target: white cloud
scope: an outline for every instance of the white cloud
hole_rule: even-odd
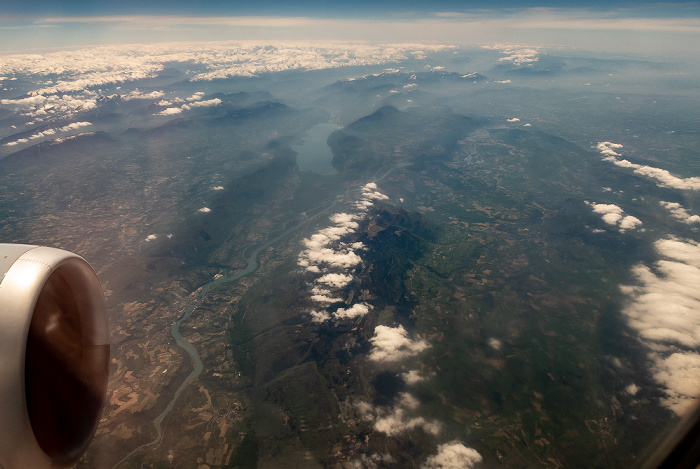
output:
[[[635,229],[642,224],[641,220],[633,216],[627,215],[622,218],[619,224],[620,231],[623,232],[628,229]]]
[[[364,303],[355,304],[348,309],[340,308],[333,314],[334,318],[339,319],[347,319],[359,317],[366,315],[369,312],[370,306]]]
[[[342,298],[332,297],[325,295],[320,295],[316,294],[318,295],[312,295],[311,298],[314,302],[325,304],[329,304],[334,303],[341,301],[342,301]]]
[[[502,342],[499,340],[495,338],[489,338],[488,340],[488,344],[492,349],[496,350],[500,350],[502,346]]]
[[[164,96],[166,94],[162,91],[153,91],[149,93],[144,93],[136,89],[121,97],[125,100],[140,99],[154,99],[152,100],[158,99]]]
[[[337,290],[346,286],[353,280],[352,270],[363,261],[357,251],[362,251],[366,247],[360,242],[345,243],[342,238],[356,231],[359,227],[359,220],[365,217],[365,213],[354,213],[341,212],[329,216],[333,225],[322,229],[302,241],[305,248],[298,256],[297,264],[309,273],[321,275],[312,281],[311,300],[323,307],[327,308],[330,304],[342,301],[341,297],[333,296],[331,289]],[[359,317],[367,314],[372,306],[365,303],[357,303],[344,308],[340,308],[331,314],[327,311],[321,311],[315,310],[310,312],[313,321],[320,322],[332,319],[339,320]],[[378,193],[376,183],[369,183],[362,187],[360,199],[371,206],[374,200],[386,198],[384,194]]]
[[[361,262],[361,258],[352,251],[342,252],[344,251],[335,251],[329,248],[321,248],[313,250],[308,250],[304,252],[304,256],[312,263],[317,266],[323,264],[327,264],[334,267],[347,268],[356,266]]]
[[[630,215],[625,215],[623,209],[616,205],[612,204],[601,204],[586,202],[597,213],[601,214],[603,221],[612,226],[615,226],[619,228],[620,232],[624,232],[629,229],[635,229],[643,224],[640,219]]]
[[[211,212],[211,209],[207,207],[203,207],[199,209],[198,212],[203,213],[207,213]]]
[[[330,314],[324,311],[320,311],[312,310],[310,313],[313,322],[323,322],[330,319]]]
[[[423,417],[409,417],[404,409],[399,407],[394,407],[393,412],[381,416],[377,418],[374,424],[374,429],[389,436],[396,435],[417,428],[421,428],[428,433],[435,435],[439,433],[440,427],[438,423],[426,421]]]
[[[663,239],[655,242],[655,248],[661,257],[652,268],[642,264],[635,266],[632,271],[637,281],[636,285],[621,286],[622,291],[632,299],[624,310],[630,326],[638,332],[640,340],[648,347],[652,374],[658,383],[663,386],[665,396],[661,402],[680,416],[697,403],[700,386],[700,355],[697,350],[700,345],[700,298],[700,243],[675,239]]]
[[[700,177],[681,178],[673,175],[666,170],[650,166],[633,163],[625,159],[617,159],[616,157],[621,155],[614,150],[622,148],[622,145],[609,142],[599,142],[596,148],[604,155],[603,161],[611,162],[620,167],[633,169],[634,173],[656,180],[660,186],[684,190],[700,190]]]
[[[481,462],[483,458],[476,450],[467,447],[457,441],[438,445],[438,454],[429,457],[421,467],[425,469],[467,469],[472,468],[477,464]]]
[[[94,132],[84,132],[86,133],[81,133],[62,138],[57,138],[52,141],[52,144],[58,144],[62,143],[66,141],[72,140],[83,136],[94,135]]]
[[[191,96],[187,98],[186,97],[186,101],[190,102],[199,100],[203,97],[205,93],[200,91],[201,92],[196,92]]]
[[[145,240],[146,241],[151,241],[157,239],[157,235],[153,234],[147,236]]]
[[[66,132],[93,125],[89,122],[85,121],[82,122],[75,122],[67,125],[58,129],[58,131],[62,132]]]
[[[171,107],[163,110],[153,115],[157,115],[166,116],[181,114],[182,110],[181,108]]]
[[[330,217],[331,221],[334,223],[345,226],[351,226],[357,229],[358,225],[354,220],[358,219],[357,215],[346,213],[336,213]]]
[[[192,81],[221,79],[239,76],[248,77],[289,70],[316,70],[349,66],[377,65],[406,60],[415,52],[442,50],[453,46],[410,44],[371,45],[363,42],[323,42],[228,41],[224,42],[185,42],[150,44],[101,46],[38,54],[6,55],[0,63],[1,75],[21,75],[34,78],[38,89],[19,99],[1,99],[0,103],[25,111],[32,116],[54,115],[64,117],[96,107],[96,100],[104,87],[154,78],[171,63],[192,64],[200,71],[191,77]],[[135,89],[121,97],[126,100],[137,99],[158,99],[165,95],[163,91],[142,92]],[[189,107],[221,105],[218,99],[200,101],[205,94],[200,91],[187,98]],[[264,22],[298,22],[299,19],[269,19],[257,19]],[[249,23],[251,18],[227,18],[224,23],[237,22]],[[206,21],[220,22],[220,18],[210,18]],[[176,111],[168,111],[165,115],[171,115]],[[97,16],[90,21],[100,21]],[[174,98],[173,102],[185,102]]]
[[[420,375],[419,370],[410,370],[407,372],[401,374],[402,378],[406,384],[412,385],[426,380],[428,377]]]
[[[606,141],[604,142],[598,142],[596,147],[601,154],[608,156],[621,156],[621,154],[614,151],[623,148],[624,145]]]
[[[411,340],[403,326],[399,326],[395,328],[380,325],[375,328],[374,335],[370,340],[373,346],[369,358],[375,361],[388,362],[401,360],[413,356],[430,347],[428,343],[422,339],[416,340]]]
[[[96,96],[82,90],[75,94],[54,95],[46,96],[34,94],[25,98],[0,100],[1,104],[10,106],[16,111],[21,111],[26,115],[32,117],[37,117],[68,118],[80,112],[91,110],[96,107]],[[28,123],[29,126],[34,123]]]
[[[350,275],[335,273],[328,273],[315,280],[319,283],[327,285],[336,288],[342,288],[348,284],[352,281],[353,277]]]
[[[375,407],[366,402],[362,401],[355,405],[363,420],[369,422],[373,423],[373,429],[389,436],[394,436],[412,430],[419,428],[428,433],[435,435],[439,434],[440,430],[440,424],[435,421],[429,421],[422,417],[414,415],[421,404],[415,397],[408,393],[400,393],[398,401],[394,406],[382,407]]]
[[[21,143],[25,143],[30,140],[34,140],[54,135],[58,132],[64,133],[82,128],[88,126],[93,125],[89,122],[76,122],[64,126],[59,128],[49,128],[43,131],[33,134],[26,138],[17,139],[17,140],[6,143],[2,146],[13,146]]]
[[[214,98],[209,100],[192,102],[188,105],[191,107],[210,107],[219,105],[223,102],[218,98]]]
[[[700,223],[700,215],[692,215],[679,203],[674,202],[660,201],[660,205],[664,207],[670,211],[672,216],[688,224]]]
[[[217,191],[224,190],[224,187],[219,185],[220,186],[216,186],[212,187],[212,190]]]
[[[381,467],[385,467],[390,464],[395,462],[395,461],[391,454],[387,453],[379,454],[376,453],[371,455],[361,454],[358,459],[354,459],[343,465],[344,468],[351,469],[377,469],[380,467],[377,463],[383,463]]]
[[[625,387],[625,392],[626,392],[631,395],[635,395],[639,392],[640,388],[635,384],[633,383]]]
[[[510,62],[517,65],[530,64],[539,61],[538,53],[540,52],[536,48],[514,44],[493,44],[491,45],[482,46],[482,48],[488,49],[497,50],[506,55],[505,57],[501,57],[498,61]]]
[[[508,122],[512,123],[517,122],[521,121],[520,120],[519,118],[508,118],[507,121]]]

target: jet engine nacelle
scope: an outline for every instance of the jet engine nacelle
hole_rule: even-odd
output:
[[[103,293],[96,275],[88,263],[77,255],[58,249],[25,245],[0,244],[0,465],[3,469],[57,467],[69,466],[75,463],[86,449],[98,425],[105,400],[109,370],[109,330]]]

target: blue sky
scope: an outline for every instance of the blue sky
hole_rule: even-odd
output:
[[[561,8],[581,8],[607,10],[644,7],[656,15],[676,14],[694,6],[696,10],[700,2],[627,0],[595,0],[586,2],[567,0],[385,0],[364,0],[342,1],[316,0],[289,1],[281,0],[71,0],[66,1],[46,0],[2,0],[2,15],[105,15],[116,14],[159,15],[163,14],[186,15],[262,15],[342,17],[351,16],[355,17],[400,14],[411,12],[451,11],[462,12],[478,9],[518,9],[538,7]]]
[[[337,40],[393,42],[419,41],[444,42],[476,45],[495,42],[513,42],[558,45],[599,51],[686,55],[697,57],[700,40],[700,2],[644,2],[629,0],[581,2],[546,0],[482,0],[390,1],[362,0],[338,2],[323,0],[288,1],[280,0],[135,0],[113,1],[2,0],[0,15],[0,54],[35,52],[57,48],[100,44],[206,40]]]

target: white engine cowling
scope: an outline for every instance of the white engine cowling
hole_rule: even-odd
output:
[[[7,469],[21,468],[64,467],[74,464],[86,449],[98,425],[105,399],[109,370],[109,329],[103,293],[95,272],[83,258],[64,250],[26,245],[0,244],[0,467]]]

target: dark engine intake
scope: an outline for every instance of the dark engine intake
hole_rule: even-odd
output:
[[[109,336],[107,316],[103,293],[95,272],[85,260],[73,253],[53,248],[24,245],[0,244],[0,467],[7,469],[22,468],[63,467],[75,464],[86,449],[98,425],[105,399],[109,372]]]

